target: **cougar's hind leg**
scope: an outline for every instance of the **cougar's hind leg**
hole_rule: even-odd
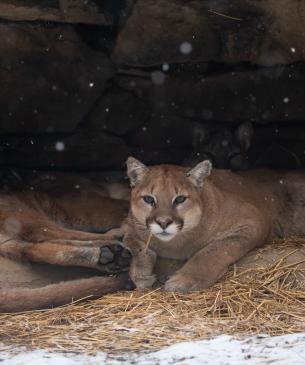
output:
[[[115,236],[115,234],[112,235],[108,234],[105,235],[66,228],[63,227],[54,223],[55,224],[34,224],[28,230],[24,230],[22,237],[28,241],[35,242],[42,242],[52,240],[56,240],[75,241],[75,244],[87,244],[92,241],[106,241]]]
[[[25,205],[21,205],[21,210],[10,209],[11,206],[15,207],[16,201],[9,201],[4,208],[0,210],[0,255],[16,260],[22,260],[66,266],[83,266],[97,269],[103,272],[112,273],[127,270],[129,264],[130,256],[129,252],[123,248],[122,244],[108,235],[99,234],[87,232],[66,228],[56,222],[53,221],[43,213]]]
[[[95,233],[89,232],[73,229],[63,227],[56,223],[49,221],[45,221],[37,223],[31,223],[31,224],[22,226],[22,230],[20,231],[18,236],[28,241],[33,242],[41,242],[53,240],[59,240],[59,239],[67,241],[71,240],[71,244],[84,245],[88,245],[88,243],[99,245],[103,245],[109,241],[109,240],[113,241],[122,240],[126,230],[126,223],[123,223],[120,228],[115,228],[110,230],[105,233]]]
[[[80,246],[71,244],[69,240],[67,245],[64,240],[56,240],[39,243],[34,243],[12,239],[8,239],[0,244],[0,255],[14,260],[27,261],[39,263],[44,263],[63,266],[78,266],[96,269],[104,273],[116,273],[128,270],[130,262],[131,256],[130,252],[118,243],[107,244],[101,247],[95,246]]]
[[[88,297],[97,298],[103,296],[104,294],[111,293],[124,289],[127,283],[127,274],[122,274],[115,277],[94,277],[85,279],[73,280],[50,285],[39,288],[29,289],[31,288],[4,289],[0,289],[0,312],[19,312],[24,311],[50,308],[70,303],[76,300]]]
[[[127,231],[127,220],[124,220],[119,228],[114,228],[103,234],[103,237],[108,238],[108,237],[114,239],[118,239],[123,240],[124,237]]]

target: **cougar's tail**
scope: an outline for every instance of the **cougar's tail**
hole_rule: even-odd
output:
[[[67,304],[80,299],[91,296],[94,298],[102,297],[104,294],[116,292],[125,288],[128,278],[128,274],[122,274],[115,277],[107,277],[99,276],[83,279],[67,281],[49,285],[43,287],[30,289],[28,288],[0,289],[0,312],[4,313],[13,312],[18,312],[41,309],[45,309]]]

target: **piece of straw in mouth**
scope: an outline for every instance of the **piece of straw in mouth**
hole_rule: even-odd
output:
[[[144,252],[146,252],[148,248],[152,237],[152,233],[150,232],[146,243]]]

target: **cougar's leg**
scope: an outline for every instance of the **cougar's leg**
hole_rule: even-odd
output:
[[[100,297],[105,294],[115,292],[125,288],[127,281],[127,274],[121,274],[116,277],[94,277],[86,279],[73,280],[50,285],[44,287],[31,289],[29,288],[5,289],[0,289],[0,312],[18,312],[30,310],[51,308],[52,307],[67,304],[73,301],[90,296],[94,298]]]
[[[71,229],[65,228],[60,226],[56,224],[33,224],[29,227],[24,227],[24,229],[21,233],[21,237],[31,242],[42,242],[52,240],[56,240],[75,241],[74,244],[79,244],[77,245],[86,244],[86,242],[100,241],[102,242],[118,236],[121,231],[120,229],[115,229],[108,232],[104,234],[87,232]]]
[[[262,245],[266,239],[268,231],[259,229],[260,226],[256,224],[254,215],[253,220],[248,220],[244,223],[240,221],[236,227],[232,227],[227,237],[210,243],[192,256],[165,284],[165,290],[170,291],[185,292],[195,291],[210,287],[227,272],[228,268],[251,250]]]
[[[5,196],[0,211],[0,255],[8,257],[12,259],[27,260],[35,262],[54,264],[65,266],[82,266],[94,268],[109,273],[118,272],[126,269],[129,265],[130,255],[128,251],[117,241],[109,234],[106,235],[93,233],[66,228],[46,215],[37,205],[30,206],[30,203],[20,201],[15,199],[10,200]],[[76,211],[78,206],[77,203],[73,210]],[[60,222],[65,223],[64,217]],[[82,218],[77,217],[76,221]]]
[[[115,273],[128,270],[130,262],[131,256],[130,252],[114,241],[106,243],[100,247],[98,246],[79,246],[77,242],[60,240],[47,241],[39,243],[32,243],[24,241],[12,239],[7,239],[6,241],[2,241],[0,245],[0,255],[15,260],[20,260],[40,263],[44,263],[65,266],[81,266],[96,269],[105,273]]]
[[[57,239],[76,241],[75,244],[81,244],[82,240],[86,245],[86,241],[90,241],[95,242],[99,241],[102,243],[104,241],[122,239],[126,230],[126,223],[124,220],[119,228],[115,228],[110,230],[105,233],[95,233],[64,227],[48,219],[41,219],[41,217],[34,217],[38,219],[27,219],[24,217],[20,217],[14,219],[12,224],[18,224],[18,228],[19,230],[17,236],[22,239],[31,242],[40,242],[52,240],[59,240]]]

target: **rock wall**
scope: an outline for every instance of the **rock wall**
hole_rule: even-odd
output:
[[[305,163],[305,110],[304,106],[305,56],[305,5],[298,0],[230,1],[199,1],[185,2],[181,0],[119,0],[103,2],[104,9],[99,1],[64,0],[32,1],[25,6],[18,0],[0,0],[0,7],[0,153],[0,167],[18,167],[68,170],[121,169],[128,155],[133,155],[149,163],[191,163],[209,157],[217,167],[236,169],[260,166],[287,168],[303,167]]]

